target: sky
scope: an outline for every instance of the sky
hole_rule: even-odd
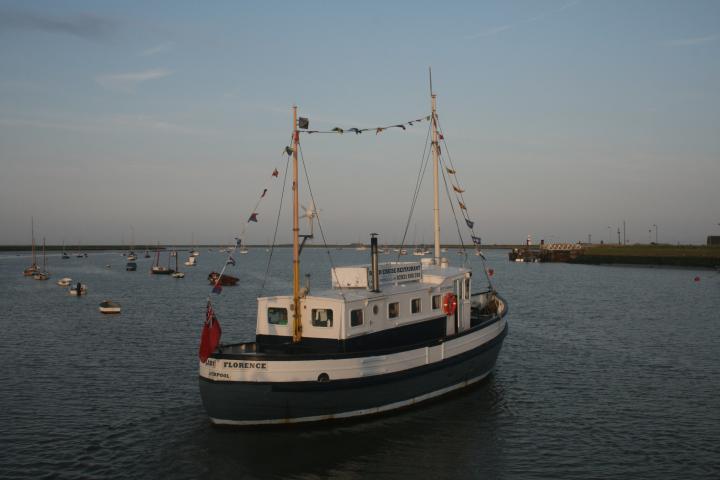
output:
[[[472,220],[483,243],[522,243],[528,235],[551,242],[617,241],[617,228],[626,221],[628,241],[644,243],[658,235],[659,242],[704,243],[707,235],[720,233],[720,1],[582,1],[574,0],[431,2],[339,2],[25,1],[0,1],[0,245],[29,244],[32,216],[37,238],[46,237],[48,244],[191,243],[230,243],[242,230],[247,243],[266,243],[272,238],[283,188],[284,148],[290,141],[292,105],[318,129],[385,126],[429,115],[428,69],[431,65],[440,123]],[[366,242],[370,232],[380,232],[380,243],[398,243],[403,236],[427,134],[427,124],[362,134],[302,135],[301,148],[327,243]],[[432,242],[432,177],[427,171],[405,242]],[[444,242],[458,243],[457,229],[443,191],[441,213]],[[277,241],[290,241],[291,218],[286,187]],[[307,181],[300,179],[300,204],[310,203]],[[258,223],[246,223],[252,212],[258,213]]]

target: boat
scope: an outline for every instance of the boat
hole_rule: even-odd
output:
[[[65,248],[65,243],[63,240],[63,244],[61,254],[61,259],[69,259],[70,257],[66,251]]]
[[[439,183],[439,137],[434,94],[431,94],[431,115],[425,118],[431,122],[434,190],[434,257],[413,261],[379,263],[377,234],[371,234],[369,264],[331,267],[332,288],[313,292],[308,286],[300,288],[300,238],[298,222],[298,157],[300,134],[308,124],[308,119],[297,119],[297,107],[293,107],[292,147],[286,148],[293,161],[292,197],[293,278],[292,293],[257,298],[256,313],[256,332],[254,340],[237,343],[220,343],[221,328],[212,303],[208,299],[199,352],[199,389],[203,405],[212,424],[241,426],[304,423],[366,416],[412,406],[480,382],[492,372],[507,331],[507,302],[496,292],[487,276],[488,288],[474,292],[472,271],[469,266],[452,266],[440,254]]]
[[[179,269],[178,262],[178,258],[176,254],[175,259],[175,269],[171,276],[174,278],[183,278],[185,277],[185,273],[181,272]],[[189,257],[193,259],[196,257]]]
[[[86,285],[79,282],[74,286],[72,286],[69,290],[69,294],[72,296],[77,296],[86,295],[88,289]]]
[[[64,277],[62,278],[55,283],[60,286],[68,286],[72,283],[72,279],[69,277]]]
[[[104,314],[117,314],[121,313],[121,306],[117,303],[110,300],[105,300],[99,304],[99,311]]]
[[[128,262],[134,262],[136,261],[138,257],[134,251],[135,246],[134,241],[134,230],[132,226],[131,227],[131,242],[130,249],[128,253],[127,258]]]
[[[144,258],[151,258],[151,256],[148,250],[146,249],[145,251]]]
[[[155,261],[151,269],[151,274],[168,275],[172,274],[173,270],[169,268],[170,256],[168,259],[168,266],[166,267],[159,265],[160,259],[160,253],[159,244],[158,244]]]
[[[34,232],[34,217],[31,217],[31,265],[25,268],[23,272],[23,276],[32,276],[36,273],[39,272],[39,268],[37,264],[35,249]]]
[[[184,265],[189,267],[193,267],[197,265],[197,257],[191,256],[187,257],[189,258],[184,262]]]
[[[50,274],[47,270],[46,253],[45,242],[45,238],[43,238],[43,264],[42,269],[38,269],[31,277],[35,280],[40,280],[42,281],[50,279]]]
[[[208,276],[208,280],[211,285],[216,285],[218,284],[224,286],[231,286],[236,285],[239,280],[239,278],[225,274],[218,273],[213,271]]]
[[[249,253],[249,249],[247,247],[243,246],[242,246],[238,249],[238,253],[241,254],[247,254]]]
[[[137,263],[134,261],[129,261],[127,262],[126,263],[126,271],[136,271],[137,269]]]

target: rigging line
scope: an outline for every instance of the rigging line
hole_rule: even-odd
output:
[[[467,264],[468,258],[465,248],[464,242],[462,236],[454,205],[450,196],[450,192],[446,176],[444,169],[442,172],[443,180],[448,198],[456,225],[458,236],[462,247],[464,259],[463,265]],[[443,164],[443,157],[440,157],[440,163]]]
[[[312,190],[306,165],[300,144],[298,143],[299,152],[308,188],[310,194],[311,200],[315,206],[315,215],[317,219],[320,232],[330,264],[331,270],[340,289],[340,295],[343,301],[347,301],[343,291],[342,285],[338,278],[334,263],[326,239],[320,220],[318,204],[315,202],[315,198]]]
[[[279,207],[278,210],[271,248],[267,263],[266,270],[260,290],[260,296],[264,293],[264,289],[268,278],[271,262],[274,252],[281,214],[284,197],[284,194],[287,182],[287,176],[289,167],[290,157],[288,154],[286,161],[286,164],[284,174]]]
[[[400,258],[405,242],[414,211],[425,171],[429,162],[429,158],[428,141],[430,134],[432,124],[429,124],[420,165],[420,169],[419,169],[410,209],[408,219],[405,228],[396,260],[399,262]]]
[[[359,134],[363,132],[376,130],[376,134],[392,128],[400,128],[404,130],[406,126],[414,126],[415,123],[420,123],[423,121],[430,121],[430,115],[421,118],[399,123],[391,124],[384,126],[361,128],[352,127],[343,129],[338,126],[331,130],[297,130],[301,133],[313,134],[316,133],[330,133],[334,134],[353,133]]]

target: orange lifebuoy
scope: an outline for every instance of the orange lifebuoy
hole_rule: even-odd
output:
[[[457,308],[457,297],[451,293],[447,293],[443,298],[443,305],[442,303],[443,310],[446,315],[453,315]]]

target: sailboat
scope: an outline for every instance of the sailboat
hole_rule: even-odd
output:
[[[43,257],[43,264],[42,269],[37,271],[32,275],[33,279],[38,280],[47,280],[50,278],[50,274],[47,270],[46,253],[45,242],[45,238],[43,238],[43,251],[42,249]]]
[[[189,254],[191,257],[195,257],[199,256],[200,252],[198,250],[195,245],[194,238],[194,234],[193,232],[191,241],[192,245],[192,248],[189,253]]]
[[[137,260],[137,256],[135,252],[134,251],[135,246],[134,241],[134,230],[132,226],[131,227],[131,243],[129,252],[127,256],[128,263],[129,262],[134,262]]]
[[[440,154],[435,94],[431,95],[432,144],[434,191],[434,256],[418,262],[378,262],[378,235],[371,234],[369,264],[331,267],[332,289],[312,292],[309,287],[300,288],[300,240],[298,220],[298,196],[299,192],[298,157],[300,134],[309,126],[306,118],[298,122],[297,107],[293,107],[293,145],[286,150],[292,155],[292,194],[293,282],[292,293],[257,298],[257,316],[255,341],[220,344],[220,324],[209,300],[199,354],[199,389],[204,407],[212,423],[224,425],[260,425],[301,423],[364,416],[411,406],[475,384],[488,376],[493,369],[508,327],[506,319],[507,305],[488,281],[488,289],[474,294],[472,270],[465,266],[453,267],[440,254],[439,163]]]
[[[175,269],[172,275],[175,278],[183,278],[185,277],[185,273],[184,273],[179,270],[178,261],[178,257],[179,256],[175,255]],[[194,259],[196,257],[189,257]]]
[[[70,257],[65,250],[65,242],[63,241],[62,251],[61,256],[62,259],[69,259]]]
[[[39,268],[36,261],[35,245],[34,236],[34,217],[31,217],[31,265],[25,268],[23,272],[23,276],[32,276],[39,271]]]
[[[156,251],[156,257],[153,265],[151,268],[151,274],[169,275],[173,273],[173,270],[169,268],[169,256],[168,261],[168,266],[166,267],[160,265],[160,253],[159,242]]]

